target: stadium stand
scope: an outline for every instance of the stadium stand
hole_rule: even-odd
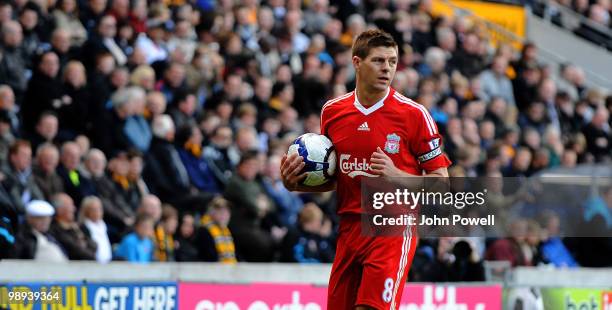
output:
[[[580,68],[569,63],[557,74],[538,61],[538,43],[525,43],[518,52],[506,43],[495,47],[487,32],[464,16],[434,17],[427,0],[360,1],[209,1],[162,0],[16,1],[0,0],[0,164],[2,168],[0,192],[0,258],[58,261],[85,259],[106,263],[111,259],[138,262],[163,261],[330,262],[337,221],[333,194],[297,194],[285,190],[275,167],[295,137],[304,132],[319,132],[319,111],[324,103],[355,88],[350,46],[355,35],[370,27],[385,29],[399,42],[400,64],[392,87],[428,108],[444,136],[446,152],[453,162],[451,176],[529,177],[551,167],[573,168],[582,164],[609,164],[612,160],[612,97],[604,90],[589,86]],[[590,245],[556,238],[553,215],[544,222],[516,223],[533,233],[534,238],[511,237],[490,242],[454,238],[422,240],[410,274],[412,281],[484,281],[484,260],[510,260],[513,266],[612,266],[612,259],[592,259],[593,250],[608,258],[612,257],[609,238]],[[604,219],[612,221],[612,189],[604,193]],[[41,200],[53,204],[53,212],[45,212]],[[610,47],[608,38],[595,41]],[[536,232],[550,230],[545,238]]]

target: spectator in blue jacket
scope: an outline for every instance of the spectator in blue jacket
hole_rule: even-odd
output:
[[[201,191],[217,194],[221,194],[221,188],[217,180],[208,160],[203,156],[202,149],[202,143],[203,137],[199,128],[195,125],[187,125],[180,128],[176,133],[175,142],[178,153],[181,160],[186,169],[192,184]]]
[[[544,259],[557,267],[578,267],[578,264],[571,253],[565,245],[559,236],[560,234],[560,218],[556,213],[550,210],[546,210],[542,215],[542,225],[545,230],[547,236],[540,246],[541,253]]]
[[[136,220],[134,226],[134,231],[124,237],[116,251],[115,256],[134,263],[147,263],[153,261],[154,246],[151,238],[153,235],[154,220],[147,215],[141,214],[136,217]]]

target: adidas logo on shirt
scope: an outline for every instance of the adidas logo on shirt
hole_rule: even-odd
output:
[[[358,131],[370,131],[370,129],[367,123],[368,122],[366,122],[362,123],[358,128]]]

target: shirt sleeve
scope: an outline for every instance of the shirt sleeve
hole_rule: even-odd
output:
[[[328,122],[328,118],[327,116],[329,113],[326,114],[325,111],[327,107],[327,105],[324,105],[321,111],[320,120],[320,125],[321,135],[329,136],[328,135],[327,130]]]
[[[413,143],[412,148],[417,161],[421,169],[429,173],[440,168],[444,168],[450,166],[451,162],[443,151],[442,148],[442,137],[439,132],[435,122],[427,110],[423,106],[414,113],[417,126],[415,126],[417,129],[413,138]]]

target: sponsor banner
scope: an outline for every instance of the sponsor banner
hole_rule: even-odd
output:
[[[153,310],[168,310],[179,309],[177,285],[173,282],[147,283],[57,283],[50,282],[46,283],[22,283],[0,284],[0,309],[21,310]],[[43,301],[38,297],[35,301],[32,296],[40,296],[40,292],[53,292],[52,300]],[[25,294],[25,300],[12,292],[26,292],[31,294]]]
[[[190,310],[258,310],[291,309],[314,310],[327,309],[326,305],[327,287],[308,285],[292,285],[256,283],[241,285],[208,284],[188,283],[180,283],[179,288],[181,309]],[[435,309],[454,309],[477,310],[501,310],[502,289],[499,285],[483,286],[447,286],[428,284],[406,284],[399,309],[408,310]]]
[[[475,286],[443,285],[425,284],[406,284],[399,309],[408,310],[450,309],[479,310],[502,310],[502,289],[501,285]]]
[[[523,46],[520,40],[524,39],[526,34],[526,17],[525,10],[522,6],[481,1],[453,0],[448,1],[444,0],[434,0],[432,3],[432,14],[437,15],[454,16],[453,6],[470,11],[475,15],[484,20],[497,25],[514,34],[518,37],[518,40],[506,34],[495,27],[483,24],[495,45],[501,42],[510,44],[518,50]],[[478,23],[478,19],[473,21]]]
[[[319,286],[308,285],[276,284],[257,283],[241,285],[219,284],[179,283],[179,301],[181,305],[181,309],[198,310],[245,310],[290,309],[316,310],[325,309],[326,302],[327,288]]]
[[[548,288],[526,287],[520,287],[504,290],[504,302],[506,309],[522,309],[543,310],[547,309],[564,310],[580,310],[584,309],[595,310],[612,310],[612,287],[607,289],[585,288]]]

